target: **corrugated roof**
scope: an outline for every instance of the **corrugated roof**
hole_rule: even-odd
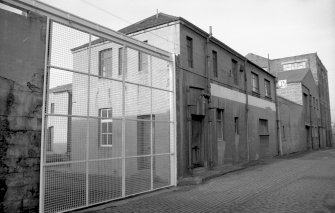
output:
[[[151,16],[145,19],[128,26],[124,28],[119,30],[119,32],[126,34],[129,34],[134,33],[138,31],[144,30],[150,28],[164,24],[179,20],[181,18],[179,17],[173,16],[162,13],[158,13],[158,14]]]
[[[68,91],[72,91],[72,83],[68,83],[70,84],[66,84],[51,88],[49,91],[50,92],[54,93],[58,93]]]
[[[289,71],[278,72],[278,80],[287,80],[287,83],[298,82],[302,82],[309,70],[308,68],[304,68],[304,69],[293,70]]]

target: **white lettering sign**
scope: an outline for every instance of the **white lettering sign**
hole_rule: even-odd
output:
[[[277,88],[286,88],[287,86],[287,80],[279,80],[277,83]]]

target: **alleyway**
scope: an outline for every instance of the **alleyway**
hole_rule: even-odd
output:
[[[315,213],[328,212],[335,212],[335,149],[330,149],[302,154],[284,158],[269,160],[255,166],[251,166],[244,170],[213,179],[201,185],[180,187],[133,198],[108,204],[95,208],[88,209],[83,212],[97,212],[101,213],[112,212],[219,212],[274,212],[278,213],[283,212],[311,212]]]

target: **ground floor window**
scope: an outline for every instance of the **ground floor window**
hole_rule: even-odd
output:
[[[217,109],[217,113],[216,117],[217,125],[216,124],[217,130],[217,139],[219,140],[223,140],[224,138],[224,134],[223,127],[224,129],[223,118],[223,114],[224,110],[222,109]]]
[[[100,127],[99,133],[100,143],[101,146],[112,146],[113,123],[112,114],[112,108],[102,108],[104,109],[99,109],[100,123],[99,127]]]

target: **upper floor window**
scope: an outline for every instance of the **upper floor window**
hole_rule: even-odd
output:
[[[48,137],[46,145],[46,151],[49,152],[53,151],[54,135],[54,126],[50,126],[47,131]]]
[[[258,75],[252,72],[251,75],[251,80],[252,92],[260,93],[259,92],[259,80]]]
[[[106,49],[99,52],[99,76],[107,77],[111,77],[112,75],[112,49],[110,48],[111,49]]]
[[[269,81],[265,79],[264,81],[265,95],[267,97],[271,97],[271,92],[270,81]]]
[[[55,113],[55,104],[53,103],[51,103],[50,108],[50,112],[51,114]]]
[[[104,109],[99,109],[100,122],[99,131],[100,129],[99,134],[100,142],[101,146],[112,146],[112,142],[113,126],[112,112],[112,108],[102,108]]]
[[[232,62],[232,71],[234,83],[236,85],[238,85],[238,72],[237,65],[237,61],[233,59]]]
[[[139,71],[147,71],[148,67],[148,55],[139,51],[138,58],[138,65]],[[149,42],[146,40],[147,41],[142,41],[145,43]]]
[[[122,61],[123,57],[123,48],[121,48],[123,47],[119,48],[118,53],[118,75],[121,75],[122,74],[123,64],[123,59]]]
[[[187,36],[186,38],[187,42],[187,50],[188,66],[192,68],[193,68],[193,39]]]
[[[218,77],[218,69],[217,56],[217,52],[213,50],[212,53],[213,67],[213,71],[214,77]]]
[[[300,69],[306,68],[306,62],[304,61],[302,62],[297,62],[293,63],[283,64],[283,70],[286,71]]]

